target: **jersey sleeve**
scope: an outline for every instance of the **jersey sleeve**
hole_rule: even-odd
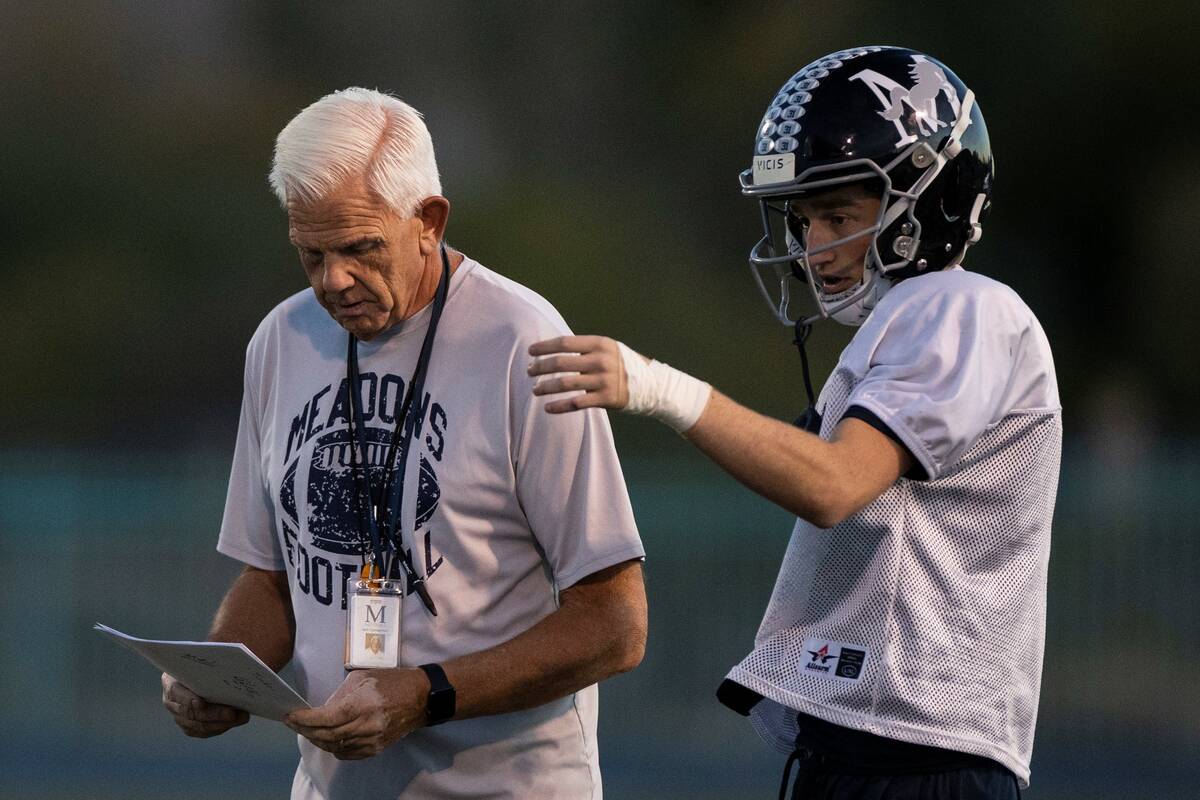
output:
[[[275,534],[274,508],[263,469],[260,430],[261,412],[256,389],[259,385],[261,368],[254,355],[255,349],[253,341],[247,352],[242,403],[235,449],[217,551],[251,566],[266,570],[281,571],[286,568],[278,538]]]
[[[982,290],[961,287],[911,293],[885,318],[878,321],[866,374],[851,392],[843,418],[876,419],[909,451],[920,468],[909,476],[935,479],[956,463],[987,428],[1001,420],[1009,411],[1017,377],[1014,367],[1030,331],[1031,313],[1011,291],[999,286]]]
[[[562,330],[547,329],[519,344],[512,375],[512,408],[518,413],[515,461],[517,496],[531,529],[551,569],[556,588],[561,591],[593,573],[625,561],[644,558],[645,553],[640,540],[606,412],[600,408],[561,414],[549,414],[543,409],[548,398],[532,396],[533,377],[526,375],[527,347],[537,340],[567,333],[564,325]]]

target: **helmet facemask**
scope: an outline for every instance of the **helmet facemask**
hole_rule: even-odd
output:
[[[848,172],[844,163],[825,170],[815,169],[788,186],[788,193],[759,198],[764,235],[751,251],[750,262],[755,280],[777,319],[792,327],[798,322],[806,326],[822,318],[832,318],[844,324],[859,325],[891,285],[887,269],[908,264],[889,263],[879,248],[881,235],[894,221],[894,215],[908,206],[902,194],[894,191],[887,173],[871,162],[864,160]],[[799,201],[823,195],[845,186],[858,186],[870,196],[878,199],[878,209],[867,224],[835,240],[812,246],[794,208]],[[862,256],[860,278],[852,285],[829,292],[818,267],[825,264],[822,254],[851,246],[865,238],[869,240]],[[835,264],[837,271],[844,274],[847,264]]]

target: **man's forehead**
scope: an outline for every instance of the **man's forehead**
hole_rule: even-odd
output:
[[[289,201],[287,209],[290,238],[294,241],[302,240],[308,242],[361,237],[367,235],[382,235],[392,214],[385,204],[365,194],[340,194],[311,202]]]

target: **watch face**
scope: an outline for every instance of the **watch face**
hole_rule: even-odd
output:
[[[455,690],[448,680],[443,669],[437,664],[427,664],[420,667],[428,676],[431,686],[427,701],[427,721],[428,725],[434,725],[452,718],[455,712],[456,698]]]

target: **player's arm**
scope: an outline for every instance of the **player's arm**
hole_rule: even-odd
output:
[[[647,610],[641,563],[629,560],[590,575],[560,593],[558,609],[527,630],[501,645],[444,662],[442,666],[456,691],[456,719],[512,712],[539,706],[636,666],[643,657],[647,632]],[[422,669],[406,668],[355,670],[322,708],[296,710],[286,719],[289,727],[341,759],[369,758],[424,723],[430,682]]]
[[[858,419],[843,419],[829,441],[746,408],[691,377],[646,358],[603,336],[568,336],[537,343],[529,351],[536,359],[529,367],[530,374],[541,376],[533,392],[542,396],[574,391],[572,395],[547,402],[546,412],[564,413],[590,407],[604,407],[652,416],[675,428],[739,481],[766,498],[820,527],[832,527],[870,502],[913,466],[912,455],[894,440]]]
[[[838,424],[829,442],[794,426],[759,414],[713,390],[699,421],[683,433],[687,439],[747,487],[802,518],[822,528],[832,527],[874,500],[912,466],[912,457],[904,447],[866,423],[852,417]]]
[[[295,628],[285,571],[269,571],[247,566],[230,587],[217,611],[208,637],[210,641],[243,643],[275,671],[282,669],[292,657]],[[204,738],[218,735],[249,720],[249,715],[244,710],[206,701],[169,675],[162,673],[163,704],[182,730],[190,736]]]

